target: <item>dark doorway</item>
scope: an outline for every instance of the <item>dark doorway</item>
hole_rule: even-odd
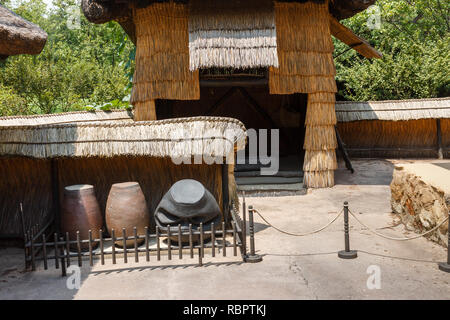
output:
[[[241,190],[248,189],[249,191],[256,189],[296,190],[302,188],[303,178],[303,162],[304,154],[303,145],[305,133],[305,122],[307,99],[307,94],[277,95],[269,94],[268,85],[259,78],[250,79],[234,77],[230,82],[230,78],[201,81],[201,100],[191,101],[159,101],[157,105],[158,119],[177,117],[206,116],[218,116],[235,118],[243,122],[247,130],[252,129],[256,132],[259,146],[260,134],[260,129],[267,129],[269,159],[271,147],[271,134],[270,129],[279,129],[279,170],[274,176],[261,176],[261,167],[270,165],[263,165],[268,159],[260,159],[259,152],[256,160],[250,161],[248,143],[246,149],[246,160],[244,164],[237,164],[235,168],[236,180]]]

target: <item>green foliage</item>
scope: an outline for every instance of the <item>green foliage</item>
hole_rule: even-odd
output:
[[[381,19],[381,28],[370,30],[367,25],[367,21],[373,13],[369,10],[344,21],[346,25],[367,40],[375,47],[384,54],[383,59],[368,60],[362,57],[352,50],[346,51],[347,46],[339,41],[335,41],[336,49],[336,65],[340,96],[345,99],[362,101],[371,100],[402,99],[450,96],[450,30],[448,18],[450,11],[450,2],[434,0],[396,1],[388,0],[381,0],[376,2],[380,9]]]
[[[37,56],[17,56],[8,58],[5,62],[0,62],[0,115],[12,114],[52,113],[88,109],[105,105],[109,103],[110,108],[125,108],[129,107],[127,98],[130,92],[134,60],[129,60],[134,51],[134,46],[127,38],[119,24],[113,22],[102,25],[95,25],[86,21],[75,0],[54,0],[54,9],[48,10],[42,0],[21,1],[12,9],[21,16],[37,24],[47,32],[49,36],[46,46],[41,54]],[[75,11],[80,17],[80,28],[70,28],[68,22]],[[17,103],[22,103],[23,107],[17,107]],[[11,106],[12,101],[16,102],[14,107]]]
[[[25,18],[41,26],[49,35],[48,41],[42,53],[37,56],[17,56],[0,63],[0,115],[49,113],[79,110],[128,108],[134,69],[135,48],[117,23],[112,22],[102,25],[94,25],[86,20],[80,10],[76,0],[54,0],[54,8],[48,9],[42,0],[1,0],[3,4]],[[381,29],[368,29],[367,22],[373,12],[367,10],[343,22],[384,54],[383,59],[367,60],[339,41],[335,41],[337,78],[340,98],[348,100],[374,100],[401,99],[450,96],[450,28],[449,23],[450,1],[436,0],[379,0],[377,4],[381,13]],[[81,19],[79,28],[69,28],[68,23],[77,11]]]
[[[26,105],[26,101],[18,95],[14,93],[12,89],[7,87],[0,86],[0,116],[10,116],[20,114],[27,114]]]

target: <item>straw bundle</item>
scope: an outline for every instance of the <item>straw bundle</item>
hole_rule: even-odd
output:
[[[90,123],[49,125],[45,126],[26,126],[6,127],[0,126],[0,155],[18,155],[38,158],[61,157],[81,157],[129,155],[143,155],[155,157],[168,157],[181,158],[198,156],[205,157],[225,157],[234,151],[235,146],[239,150],[245,147],[246,130],[243,124],[236,119],[216,117],[192,117],[156,121],[126,122],[115,122],[111,121]]]
[[[273,7],[273,2],[269,0],[226,1],[218,0],[205,1],[201,0],[190,0],[189,5],[189,36],[190,70],[195,70],[201,68],[221,67],[244,68],[253,68],[273,66],[278,66],[278,59],[276,45],[276,34]]]
[[[337,146],[335,131],[334,127],[337,121],[335,111],[335,93],[337,89],[335,79],[335,68],[332,54],[334,49],[331,36],[328,7],[328,0],[321,3],[313,2],[275,2],[275,15],[277,34],[277,45],[279,61],[279,68],[271,67],[269,71],[269,89],[271,94],[309,93],[305,124],[306,126],[304,146],[305,151],[304,170],[304,182],[307,187],[330,187],[334,185],[334,171],[337,167],[335,150]]]
[[[200,95],[198,71],[194,72],[189,72],[189,56],[188,11],[186,5],[169,2],[155,3],[145,8],[134,8],[133,13],[136,29],[137,43],[136,48],[136,64],[131,101],[132,104],[157,99],[190,100],[199,99]]]
[[[275,2],[275,16],[277,35],[277,44],[279,64],[279,68],[271,67],[269,75],[269,88],[271,94],[282,94],[324,92],[336,92],[337,90],[334,78],[335,74],[335,69],[332,54],[334,48],[331,37],[329,22],[328,4],[326,0],[323,4],[310,2],[302,3],[295,3]]]
[[[334,170],[337,169],[337,163],[335,151],[337,144],[335,130],[335,126],[337,122],[336,117],[334,101],[335,97],[334,93],[310,93],[308,97],[307,113],[305,122],[306,126],[305,140],[304,145],[305,153],[304,166],[305,176],[304,183],[309,187],[317,188],[318,187],[330,187],[334,185]]]
[[[328,170],[324,171],[317,171],[305,172],[304,175],[304,184],[309,188],[321,188],[330,187],[334,186],[334,170]]]

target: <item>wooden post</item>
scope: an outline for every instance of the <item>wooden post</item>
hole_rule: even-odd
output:
[[[441,124],[440,119],[436,119],[437,135],[437,139],[438,155],[438,159],[443,159],[443,155],[442,140]]]
[[[144,121],[155,120],[157,119],[156,114],[155,100],[150,100],[148,101],[135,103],[134,108],[134,120],[137,121]]]
[[[58,160],[56,159],[52,159],[51,162],[51,170],[52,192],[52,203],[53,207],[52,209],[55,223],[55,227],[58,233],[61,227],[60,206],[60,196],[59,177],[59,173]]]
[[[226,164],[222,164],[222,192],[223,206],[222,206],[224,222],[227,226],[228,225],[229,205],[229,201],[230,197],[229,192],[229,187],[228,164],[224,163]]]

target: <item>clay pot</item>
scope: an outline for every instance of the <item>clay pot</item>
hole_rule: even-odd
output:
[[[73,241],[77,240],[76,234],[79,230],[81,240],[89,240],[89,230],[91,230],[93,239],[99,239],[99,230],[102,229],[103,224],[103,220],[100,208],[97,200],[95,196],[94,187],[91,185],[73,185],[64,187],[64,194],[62,203],[61,218],[61,229],[64,234],[68,231],[70,240]],[[86,242],[81,245],[82,250],[87,250],[89,245]],[[77,245],[71,245],[71,249],[76,249]],[[98,243],[93,243],[93,247],[97,247]]]
[[[148,209],[144,195],[138,182],[127,182],[123,183],[114,184],[111,188],[107,201],[106,208],[106,223],[109,234],[114,228],[116,237],[122,237],[122,228],[125,228],[127,237],[133,236],[134,232],[134,227],[137,227],[137,235],[144,235],[145,231],[145,227],[149,227],[150,218]],[[126,244],[127,248],[134,246],[134,240],[127,240]],[[123,247],[123,241],[117,241],[115,246]],[[145,239],[139,239],[138,244],[139,245],[143,243]]]

